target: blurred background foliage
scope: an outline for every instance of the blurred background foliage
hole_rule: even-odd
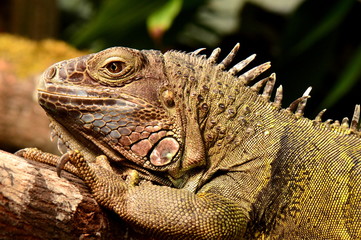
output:
[[[278,83],[284,86],[284,106],[301,95],[308,86],[312,86],[311,99],[305,114],[311,118],[324,108],[331,109],[325,115],[339,120],[345,116],[351,117],[355,104],[361,103],[360,91],[361,87],[361,1],[353,0],[330,0],[326,1],[302,0],[145,0],[2,0],[0,12],[0,32],[9,32],[38,40],[46,38],[54,38],[63,40],[79,49],[96,51],[113,46],[125,46],[140,49],[159,49],[163,51],[174,49],[189,51],[206,46],[208,55],[214,47],[222,47],[223,57],[238,41],[242,45],[237,61],[256,52],[258,56],[256,63],[272,60],[273,69],[277,74]]]

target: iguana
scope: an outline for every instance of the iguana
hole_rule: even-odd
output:
[[[201,54],[202,48],[189,54],[171,50],[163,54],[154,50],[137,50],[121,47],[110,48],[97,53],[57,63],[46,70],[40,81],[38,89],[38,100],[49,116],[53,132],[58,138],[64,152],[61,158],[31,148],[22,150],[18,154],[27,158],[58,165],[58,174],[63,169],[69,170],[84,180],[91,190],[96,200],[103,206],[112,210],[131,226],[154,239],[361,239],[361,134],[358,128],[360,108],[357,104],[350,125],[347,118],[333,122],[321,120],[322,111],[313,121],[302,116],[310,90],[285,108],[281,108],[282,94],[282,85],[276,90],[274,101],[269,101],[276,81],[274,73],[251,86],[251,81],[269,68],[271,63],[265,63],[239,74],[256,56],[251,56],[233,66],[229,66],[240,47],[238,43],[225,58],[218,63],[220,48],[215,49],[208,58]]]

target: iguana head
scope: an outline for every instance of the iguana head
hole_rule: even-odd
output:
[[[267,103],[274,84],[274,74],[251,87],[246,86],[249,82],[268,68],[271,64],[265,63],[239,76],[235,76],[255,57],[253,55],[225,71],[238,49],[238,43],[228,56],[220,64],[216,63],[220,50],[216,49],[209,58],[198,54],[199,50],[193,53],[183,53],[172,51],[162,54],[158,51],[141,51],[120,47],[115,47],[93,54],[57,63],[46,70],[41,79],[38,90],[39,102],[49,115],[54,132],[68,149],[78,150],[90,160],[97,155],[106,154],[111,160],[129,162],[148,170],[167,172],[172,178],[177,178],[198,167],[206,168],[210,163],[206,161],[210,150],[219,151],[214,146],[225,144],[231,141],[236,144],[239,124],[229,124],[242,122],[249,111],[246,105],[242,105],[245,97],[249,102],[259,98],[258,91],[264,86],[263,97]],[[279,107],[282,94],[279,90],[273,106]],[[293,108],[301,107],[300,103],[308,97],[304,96],[295,103]],[[246,125],[241,130],[247,130]]]
[[[51,118],[53,128],[63,144],[72,149],[76,148],[86,155],[92,157],[100,154],[104,154],[115,160],[127,159],[143,167],[158,170],[163,170],[171,165],[175,165],[180,156],[183,145],[180,122],[176,113],[173,109],[175,104],[170,92],[165,89],[168,80],[164,70],[164,63],[162,54],[156,51],[139,51],[120,47],[116,47],[94,54],[61,62],[50,67],[43,75],[38,88],[39,102]]]

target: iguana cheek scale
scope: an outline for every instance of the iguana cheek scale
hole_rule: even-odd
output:
[[[270,63],[265,63],[239,74],[256,56],[251,56],[231,67],[231,63],[239,48],[239,44],[217,65],[220,49],[215,49],[208,58],[200,54],[203,48],[191,53],[147,51],[141,51],[119,47],[111,48],[101,52],[61,62],[52,66],[43,74],[38,91],[39,102],[49,116],[54,135],[59,138],[59,147],[66,150],[61,158],[31,148],[19,151],[22,156],[58,166],[58,174],[64,168],[82,178],[91,189],[96,200],[102,205],[114,211],[131,226],[148,236],[158,239],[358,239],[361,234],[361,145],[359,125],[360,106],[356,105],[351,123],[346,117],[340,122],[321,122],[323,111],[313,120],[302,117],[311,88],[286,108],[281,108],[283,92],[282,86],[277,88],[273,101],[270,101],[276,78],[274,73],[250,86],[252,81],[270,67]],[[124,181],[124,174],[134,180]]]

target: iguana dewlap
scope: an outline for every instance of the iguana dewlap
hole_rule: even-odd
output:
[[[282,87],[278,87],[273,101],[269,101],[275,82],[274,74],[250,86],[251,81],[271,66],[266,63],[240,74],[238,73],[254,59],[253,55],[232,67],[228,67],[239,47],[238,43],[228,56],[221,63],[216,63],[220,50],[216,49],[208,58],[196,51],[192,53],[170,51],[163,54],[158,51],[146,50],[141,51],[120,47],[115,47],[93,54],[61,62],[50,67],[42,76],[38,90],[39,102],[50,118],[52,128],[64,150],[59,170],[63,167],[81,177],[91,189],[96,200],[102,205],[114,211],[131,226],[148,236],[158,239],[361,239],[361,142],[358,127],[360,107],[356,106],[354,115],[349,125],[347,117],[341,122],[321,122],[321,114],[312,120],[302,117],[310,89],[286,109],[281,108]],[[25,157],[56,164],[57,158],[33,149],[26,149],[20,152]]]

